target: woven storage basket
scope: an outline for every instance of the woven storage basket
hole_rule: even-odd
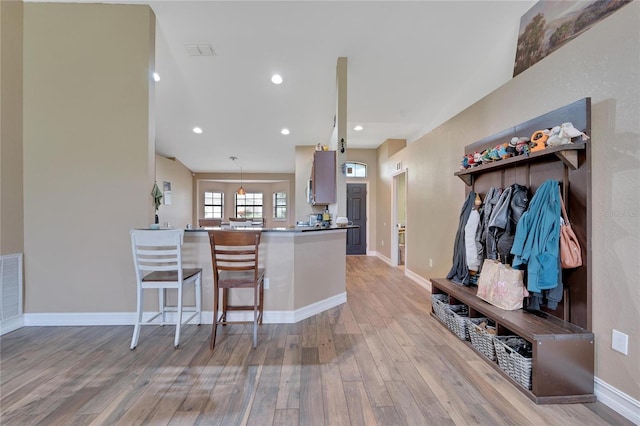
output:
[[[442,322],[446,322],[445,317],[445,307],[449,299],[449,296],[445,294],[433,294],[431,297],[432,304],[436,317],[442,321]]]
[[[467,330],[472,346],[492,361],[496,361],[496,356],[493,338],[494,334],[489,333],[486,329],[479,326],[479,324],[484,323],[488,324],[491,322],[486,318],[471,318],[467,320]],[[496,328],[487,325],[487,328]]]
[[[448,328],[462,340],[468,340],[469,337],[466,325],[466,321],[468,318],[468,307],[465,305],[445,305],[445,322]]]
[[[494,336],[494,344],[499,366],[504,371],[517,382],[527,389],[531,389],[532,365],[532,358],[527,358],[523,356],[510,347],[506,342],[516,341],[522,343],[526,341],[518,336]]]

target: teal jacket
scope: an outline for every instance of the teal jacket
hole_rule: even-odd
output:
[[[514,256],[513,268],[524,269],[522,265],[527,265],[527,287],[529,291],[540,293],[544,290],[552,289],[558,287],[562,288],[560,276],[559,248],[560,228],[560,209],[559,186],[558,182],[554,180],[547,180],[538,188],[533,197],[527,211],[523,214],[518,222],[511,252]]]

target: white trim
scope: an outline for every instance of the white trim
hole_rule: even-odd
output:
[[[424,288],[430,292],[432,291],[432,288],[431,281],[420,276],[412,271],[405,268],[405,276],[420,286]]]
[[[635,424],[640,426],[640,401],[635,399],[607,383],[595,376],[594,383],[595,385],[594,392],[598,400],[607,406],[620,414]]]
[[[112,325],[133,325],[135,321],[135,312],[107,312],[105,313],[32,313],[24,314],[24,322],[19,326],[89,326]],[[263,321],[268,324],[287,323],[294,323],[305,319],[339,305],[346,303],[346,291],[339,294],[292,311],[265,311]],[[253,317],[253,312],[247,311],[245,312],[230,312],[227,317],[231,321],[251,321]],[[202,311],[202,324],[212,324],[213,315],[212,311]],[[167,317],[167,322],[175,321],[176,312],[168,312]],[[189,324],[196,324],[195,318]],[[12,331],[21,327],[17,327],[7,331]],[[152,316],[149,312],[145,317]]]
[[[20,315],[6,320],[0,321],[0,336],[18,329],[24,327],[24,315]]]
[[[392,266],[391,261],[391,259],[378,252],[374,252],[376,257],[377,257],[381,260],[388,264],[390,266]]]

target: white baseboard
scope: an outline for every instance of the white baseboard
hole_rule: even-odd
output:
[[[87,326],[110,325],[133,325],[135,321],[135,312],[107,312],[105,313],[28,313],[23,315],[24,319],[20,325],[6,331],[4,323],[2,325],[2,332],[8,332],[24,326]],[[264,311],[263,323],[294,323],[305,319],[346,302],[346,292],[342,293],[292,311]],[[249,311],[236,311],[228,313],[228,319],[235,321],[252,321],[253,313]],[[213,324],[213,311],[202,311],[202,324]],[[176,312],[168,312],[168,321],[175,321]],[[196,324],[195,318],[189,323]],[[185,311],[184,315],[189,315]],[[144,316],[148,318],[150,314]]]
[[[386,263],[390,266],[391,266],[391,259],[385,256],[378,252],[375,252],[375,256]]]
[[[410,270],[405,268],[405,276],[410,279],[417,284],[424,288],[430,292],[432,291],[432,287],[431,282],[430,280],[424,278]]]
[[[640,426],[640,401],[637,400],[615,388],[597,377],[594,380],[595,388],[594,393],[599,401],[620,414],[635,424]]]
[[[21,315],[8,319],[0,321],[0,336],[10,332],[18,329],[24,326],[24,315]]]

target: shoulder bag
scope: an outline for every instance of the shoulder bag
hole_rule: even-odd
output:
[[[560,230],[560,259],[562,268],[567,269],[578,267],[582,265],[582,261],[581,248],[577,238],[572,228],[568,218],[564,202],[560,194],[560,199],[563,223],[561,223]]]

